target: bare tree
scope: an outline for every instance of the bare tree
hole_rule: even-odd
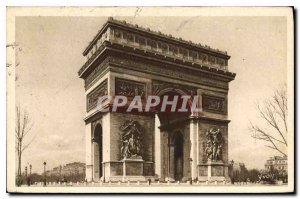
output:
[[[274,150],[278,152],[283,155],[287,155],[286,149],[288,145],[287,140],[287,135],[288,131],[287,126],[287,92],[285,86],[280,89],[276,90],[272,97],[264,102],[263,105],[257,104],[257,108],[260,118],[262,118],[263,124],[255,125],[251,122],[250,123],[249,131],[253,133],[252,136],[254,139],[261,140],[265,141],[267,143],[265,146]]]
[[[32,128],[33,124],[30,120],[28,114],[26,110],[22,111],[20,107],[17,106],[16,109],[16,125],[15,129],[16,143],[16,149],[18,160],[18,169],[17,173],[19,177],[21,174],[21,167],[22,155],[25,149],[26,150],[28,148],[34,139],[33,137],[29,142],[25,142],[28,134]]]

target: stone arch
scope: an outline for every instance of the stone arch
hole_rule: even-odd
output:
[[[191,110],[192,104],[192,98],[190,98],[187,103],[188,112],[177,112],[174,114],[175,113],[165,112],[160,112],[160,107],[157,108],[156,111],[158,117],[160,121],[162,127],[165,125],[171,125],[175,123],[173,122],[179,122],[187,120],[191,115],[192,114]],[[159,96],[161,99],[162,101],[162,97],[167,95],[172,96],[178,95],[181,96],[190,96],[189,93],[185,92],[184,90],[179,88],[167,87],[168,88],[164,88],[157,92],[156,91],[156,96]],[[180,99],[178,101],[180,104]]]
[[[177,181],[181,181],[183,177],[183,172],[184,158],[183,153],[184,155],[184,137],[181,131],[177,130],[172,133],[173,141],[172,145],[174,146],[174,172],[174,180]]]
[[[154,95],[161,97],[168,93],[176,93],[182,96],[190,96],[194,97],[192,95],[180,88],[168,87],[161,89],[154,93]],[[188,102],[188,104],[191,108],[192,104],[192,99],[189,99]]]
[[[102,164],[103,160],[103,131],[102,127],[101,122],[97,122],[94,124],[94,128],[92,132],[93,134],[92,142],[93,148],[93,178],[95,181],[99,181],[103,175],[103,168]]]

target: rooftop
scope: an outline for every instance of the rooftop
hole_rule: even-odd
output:
[[[222,51],[218,49],[211,48],[211,47],[207,45],[203,45],[199,43],[194,43],[191,41],[184,40],[181,38],[176,38],[169,34],[169,35],[162,33],[159,31],[154,31],[148,28],[145,28],[136,24],[131,24],[127,22],[124,19],[123,21],[117,20],[111,17],[109,17],[107,21],[102,27],[97,34],[89,44],[86,48],[83,53],[84,56],[88,54],[89,50],[92,49],[92,48],[95,43],[101,36],[105,31],[109,24],[112,24],[124,27],[128,27],[137,31],[145,33],[150,34],[154,36],[170,40],[181,44],[193,46],[204,50],[213,52],[218,54],[227,56],[229,58],[231,57],[227,55],[227,51]]]
[[[271,157],[267,160],[287,160],[287,158],[285,155],[284,157],[278,156],[273,156],[275,157]]]
[[[86,59],[86,61],[78,72],[79,77],[84,78],[88,76],[91,67],[100,56],[105,55],[104,51],[108,50],[113,51],[124,51],[125,54],[131,52],[138,55],[146,56],[153,59],[170,63],[183,64],[193,70],[199,70],[212,72],[231,78],[235,76],[235,74],[228,71],[228,61],[230,58],[226,51],[222,51],[218,49],[214,49],[206,45],[197,44],[190,41],[186,41],[181,38],[176,38],[171,35],[167,35],[160,32],[153,31],[148,28],[146,29],[140,26],[127,23],[126,21],[122,21],[116,20],[110,17],[86,48],[83,53]]]

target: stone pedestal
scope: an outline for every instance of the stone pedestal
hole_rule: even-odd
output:
[[[124,160],[112,162],[105,163],[107,170],[106,168],[107,173],[106,174],[105,181],[120,181],[124,182],[133,181],[146,181],[149,179],[154,180],[153,171],[153,162],[146,162],[142,159],[124,159]]]
[[[126,178],[128,176],[143,176],[143,162],[145,162],[141,159],[124,159],[123,162],[123,177]]]
[[[227,172],[227,168],[225,164],[223,162],[219,161],[216,162],[209,160],[208,159],[207,163],[202,164],[198,165],[198,174],[199,172],[198,180],[201,181],[218,181],[218,182],[226,180]]]

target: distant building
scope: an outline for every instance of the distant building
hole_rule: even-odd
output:
[[[272,157],[266,161],[265,166],[265,170],[269,170],[268,171],[272,169],[272,168],[280,171],[283,170],[287,171],[287,156],[282,157],[280,156],[275,156],[273,157]]]
[[[62,175],[80,174],[85,173],[85,163],[75,162],[67,164],[63,167],[62,171]]]
[[[72,162],[74,163],[69,163],[65,165],[61,165],[57,167],[55,167],[51,170],[47,171],[47,175],[52,176],[63,176],[76,175],[85,174],[85,163],[77,162]]]
[[[58,175],[57,176],[61,174],[62,168],[61,164],[60,166],[56,167],[55,167],[51,170],[46,171],[48,176],[54,175]]]

